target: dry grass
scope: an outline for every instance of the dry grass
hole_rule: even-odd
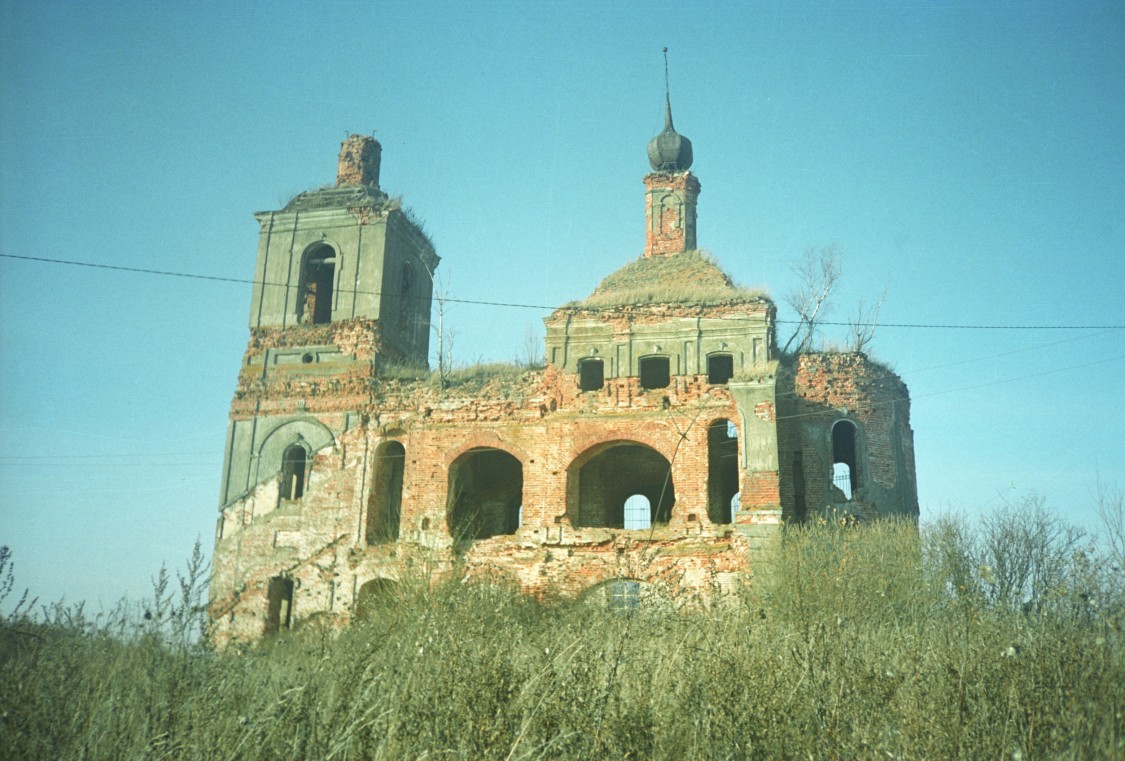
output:
[[[238,652],[217,653],[155,631],[143,620],[124,630],[8,616],[0,630],[0,732],[6,757],[56,759],[291,759],[892,758],[1119,758],[1125,755],[1125,649],[1109,603],[1078,609],[1061,604],[1027,615],[950,586],[973,556],[940,526],[919,532],[912,524],[885,523],[856,529],[830,524],[789,531],[770,579],[710,612],[615,614],[591,605],[536,603],[504,589],[482,585],[414,585],[366,622],[339,633],[305,629]],[[1054,599],[1072,599],[1069,586]]]
[[[515,363],[477,363],[452,369],[446,372],[444,388],[445,392],[461,394],[475,394],[490,386],[506,387],[520,384],[533,370]],[[392,381],[405,385],[418,383],[434,389],[441,388],[440,377],[438,371],[415,365],[388,360],[382,360],[378,366],[377,379],[383,381]]]
[[[731,280],[705,252],[693,250],[677,254],[637,259],[605,278],[587,299],[566,304],[567,308],[608,308],[626,305],[667,304],[703,305],[757,301],[768,297],[763,289],[749,289],[734,285]]]

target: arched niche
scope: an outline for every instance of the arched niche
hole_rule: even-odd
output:
[[[257,480],[260,484],[275,476],[280,476],[285,465],[285,455],[291,446],[298,445],[305,449],[306,455],[303,491],[307,489],[313,464],[313,456],[319,451],[334,444],[335,438],[330,430],[314,418],[300,418],[287,421],[279,425],[267,434],[258,448]]]

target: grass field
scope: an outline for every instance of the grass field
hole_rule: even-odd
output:
[[[992,518],[991,527],[947,518],[924,527],[892,522],[853,527],[830,522],[788,530],[769,574],[711,610],[615,612],[589,604],[528,600],[503,588],[453,583],[432,587],[420,579],[364,623],[339,632],[305,628],[240,650],[212,651],[198,634],[201,567],[198,555],[181,576],[160,576],[152,599],[93,618],[62,606],[6,615],[0,635],[0,756],[21,759],[704,759],[777,758],[811,759],[1125,759],[1125,648],[1120,567],[1083,537],[1034,505]]]

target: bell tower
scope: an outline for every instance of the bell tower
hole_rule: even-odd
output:
[[[432,277],[439,261],[427,236],[394,199],[379,188],[381,146],[372,136],[350,135],[340,147],[336,185],[297,194],[281,210],[256,213],[260,230],[254,290],[251,300],[250,329],[323,325],[361,318],[379,321],[382,351],[419,366],[427,364]]]
[[[278,501],[301,500],[305,483],[294,483],[286,463],[300,461],[299,480],[308,481],[316,452],[332,445],[341,433],[357,425],[370,396],[370,383],[386,360],[426,367],[428,355],[433,274],[439,262],[431,241],[403,207],[380,188],[381,145],[373,137],[353,134],[342,141],[335,184],[296,194],[281,210],[256,213],[260,231],[249,320],[250,336],[231,409],[222,488],[222,504],[228,504],[276,478],[284,479]]]
[[[644,258],[679,253],[696,248],[696,204],[701,185],[689,170],[693,161],[692,144],[688,138],[676,132],[673,124],[668,79],[667,48],[664,49],[666,97],[665,124],[664,130],[650,141],[646,150],[653,172],[644,177],[646,192],[646,242]]]

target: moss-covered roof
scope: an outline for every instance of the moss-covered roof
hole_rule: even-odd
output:
[[[699,305],[720,303],[758,301],[767,295],[760,289],[748,289],[736,285],[708,255],[696,250],[676,254],[656,256],[634,260],[605,278],[588,298],[566,305],[567,307],[592,308],[632,305],[669,303]]]

